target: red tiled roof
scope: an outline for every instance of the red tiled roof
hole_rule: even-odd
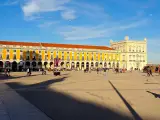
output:
[[[21,42],[7,41],[0,41],[0,44],[5,45],[16,45],[29,46],[40,46],[40,43],[36,43],[28,42]]]
[[[20,42],[6,41],[0,41],[0,44],[5,45],[15,45],[30,46],[39,46],[48,47],[52,47],[67,48],[78,48],[89,49],[93,49],[108,50],[115,50],[111,48],[106,46],[99,46],[85,45],[81,45],[67,44],[63,44],[49,43],[39,43],[25,42]]]

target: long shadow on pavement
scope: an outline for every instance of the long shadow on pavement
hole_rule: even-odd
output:
[[[24,77],[28,77],[37,76],[41,74],[37,74],[29,76],[25,75],[21,76],[5,76],[4,74],[0,76],[0,80],[7,80],[20,78]]]
[[[65,80],[65,77],[61,77],[63,78],[54,79],[43,82],[37,84],[29,85],[24,85],[17,82],[9,83],[5,83],[9,86],[22,96],[32,104],[34,105],[51,118],[55,120],[128,120],[133,119],[125,115],[123,115],[117,112],[105,107],[97,105],[97,104],[80,100],[69,95],[65,93],[59,92],[57,90],[53,89],[49,89],[48,86],[55,83],[56,82],[60,82]],[[28,88],[28,90],[24,90],[23,88]]]
[[[119,96],[122,100],[126,106],[132,114],[135,119],[136,120],[142,120],[142,119],[139,115],[131,106],[121,94],[117,89],[111,82],[110,80],[109,82],[110,84]]]

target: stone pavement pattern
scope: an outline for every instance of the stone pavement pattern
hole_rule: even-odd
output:
[[[147,78],[144,73],[135,72],[131,73],[119,74],[115,74],[110,71],[105,77],[103,74],[96,74],[96,72],[89,73],[85,73],[77,71],[75,72],[63,72],[61,76],[54,77],[51,72],[46,75],[40,75],[40,73],[33,73],[33,76],[25,77],[25,73],[12,73],[13,78],[8,80],[0,81],[5,83],[16,91],[27,100],[49,116],[50,117],[56,120],[70,119],[70,120],[74,119],[78,120],[81,119],[86,120],[100,118],[102,119],[104,116],[105,120],[107,116],[114,119],[118,118],[125,119],[145,119],[160,120],[160,99],[153,96],[153,94],[146,92],[149,91],[160,95],[160,76],[153,75],[154,77]],[[8,96],[12,96],[9,91]],[[14,101],[11,97],[9,98]]]

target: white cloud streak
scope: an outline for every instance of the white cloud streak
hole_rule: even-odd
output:
[[[64,5],[70,2],[70,0],[29,0],[29,1],[25,3],[22,7],[22,9],[24,13],[25,16],[28,17],[33,16],[37,14],[48,12],[51,12],[64,11],[68,10],[66,6]],[[70,16],[71,18],[71,15]],[[73,18],[73,15],[72,16]]]
[[[116,32],[134,28],[138,27],[147,23],[147,20],[140,20],[142,21],[138,21],[133,23],[122,25],[116,26],[118,25],[116,25],[112,27],[107,27],[104,25],[100,25],[92,27],[90,26],[83,26],[85,27],[79,26],[71,26],[61,27],[58,31],[60,35],[64,37],[65,40],[82,40],[98,38],[109,37],[115,34]]]
[[[5,3],[0,5],[6,6],[10,6],[17,5],[19,2],[19,0],[11,0],[13,1],[9,0]]]
[[[62,11],[61,15],[63,19],[68,20],[74,20],[76,18],[75,11],[73,10],[68,10],[63,12]]]
[[[60,23],[57,21],[46,21],[48,22],[44,22],[43,24],[38,25],[38,27],[43,28],[50,27],[50,26]]]

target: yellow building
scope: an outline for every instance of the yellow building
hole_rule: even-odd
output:
[[[13,70],[20,70],[23,68],[31,67],[32,68],[37,68],[46,67],[48,68],[53,67],[54,63],[54,58],[60,58],[60,66],[66,68],[74,68],[81,69],[90,68],[105,67],[110,68],[121,67],[121,60],[120,56],[121,56],[119,51],[106,46],[97,46],[81,45],[63,44],[43,43],[36,43],[22,42],[18,42],[0,41],[0,68],[10,67]]]

